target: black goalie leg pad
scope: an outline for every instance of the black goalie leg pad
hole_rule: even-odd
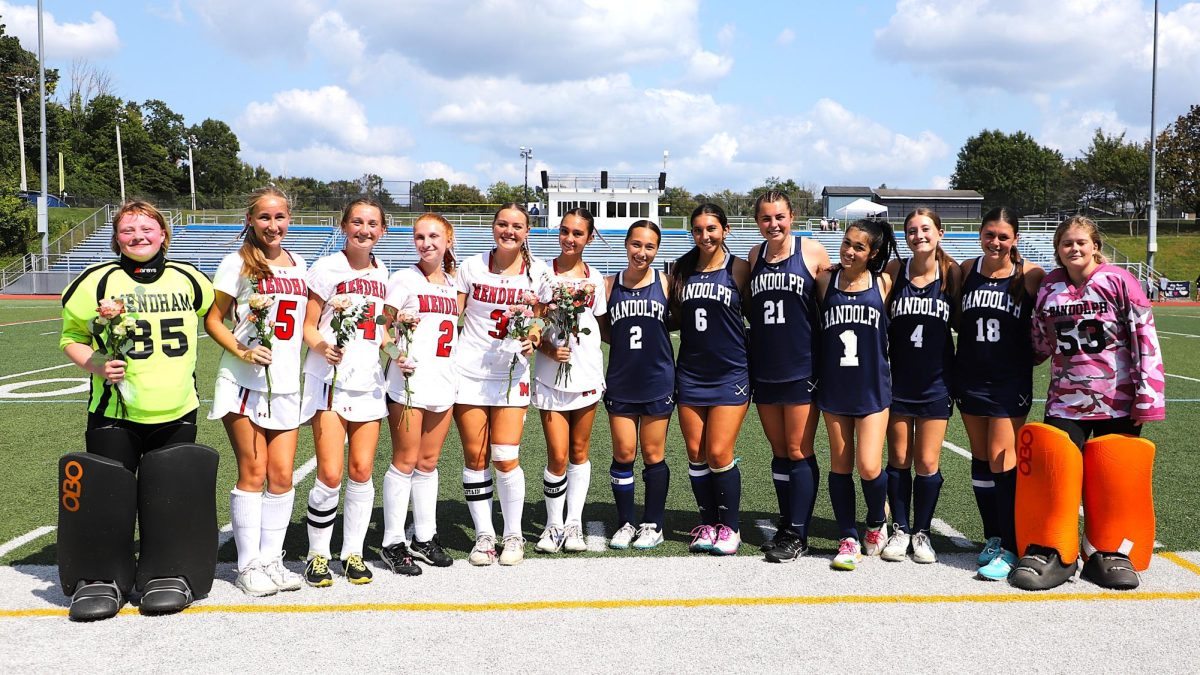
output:
[[[174,422],[154,430],[146,436],[144,448],[145,452],[178,444],[194,444],[197,436],[197,428],[195,424],[184,422]]]
[[[142,459],[138,483],[138,512],[140,525],[141,547],[137,570],[137,588],[144,592],[149,581],[160,578],[183,577],[195,598],[206,597],[212,586],[217,556],[216,477],[219,455],[213,448],[195,444],[180,444],[147,452]]]
[[[116,427],[102,427],[88,430],[85,434],[85,445],[87,452],[114,460],[121,464],[130,472],[136,472],[142,452],[142,442],[138,436],[127,429]]]
[[[134,584],[133,534],[137,508],[137,483],[134,475],[115,460],[89,453],[70,453],[60,458],[58,470],[59,486],[57,552],[60,580],[64,594],[71,597],[81,581],[112,581],[123,595],[128,595]]]

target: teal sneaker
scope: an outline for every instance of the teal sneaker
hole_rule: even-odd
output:
[[[992,537],[986,541],[984,547],[977,557],[977,563],[979,567],[985,566],[992,562],[995,558],[1001,554],[1002,548],[1000,537]]]
[[[1002,581],[1007,579],[1018,561],[1014,553],[1001,549],[999,554],[988,563],[979,569],[978,574],[979,578],[991,581]]]

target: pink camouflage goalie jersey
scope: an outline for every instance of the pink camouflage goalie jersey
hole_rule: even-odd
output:
[[[1075,287],[1062,267],[1049,272],[1040,287],[1034,311],[1033,340],[1037,363],[1052,358],[1046,415],[1065,419],[1094,420],[1128,417],[1141,421],[1162,420],[1165,416],[1164,367],[1150,304],[1135,278],[1123,269],[1109,264],[1101,264],[1080,288]]]

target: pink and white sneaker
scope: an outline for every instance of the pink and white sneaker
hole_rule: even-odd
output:
[[[740,544],[740,533],[724,525],[718,525],[716,529],[716,539],[711,549],[712,555],[736,555]]]
[[[694,537],[689,546],[689,551],[695,553],[711,552],[716,542],[717,532],[713,526],[703,524],[694,528],[690,533]]]
[[[886,523],[876,528],[869,528],[865,536],[864,541],[863,551],[866,556],[879,556],[887,544]]]
[[[831,568],[836,570],[853,571],[856,567],[857,563],[861,558],[860,547],[859,543],[856,539],[847,537],[840,540],[838,551],[831,563]]]

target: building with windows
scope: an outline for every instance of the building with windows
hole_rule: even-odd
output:
[[[609,175],[607,171],[601,171],[598,175],[588,174],[549,174],[543,170],[541,177],[546,203],[545,215],[549,224],[555,224],[570,210],[583,207],[594,215],[596,228],[607,229],[624,229],[639,219],[657,219],[659,199],[665,191],[666,174],[650,175]]]
[[[919,207],[932,208],[944,220],[979,222],[982,216],[983,195],[974,190],[932,189],[895,189],[879,188],[874,191],[874,202],[888,207],[889,218],[894,221],[900,220]]]
[[[862,186],[826,186],[821,193],[823,208],[823,214],[825,218],[834,218],[838,210],[859,199],[872,201],[874,193],[871,188]]]

